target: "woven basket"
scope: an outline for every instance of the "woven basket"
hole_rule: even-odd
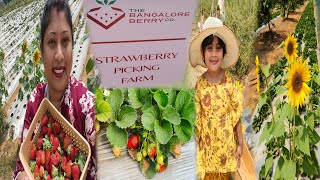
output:
[[[36,141],[39,136],[41,131],[40,124],[43,115],[48,110],[55,120],[55,121],[59,123],[66,134],[70,136],[72,140],[74,145],[75,145],[79,148],[79,152],[81,151],[85,153],[86,157],[86,162],[82,173],[80,177],[81,180],[85,179],[87,174],[87,169],[88,165],[91,155],[91,151],[90,147],[88,143],[82,135],[63,117],[59,111],[57,111],[55,107],[45,98],[44,98],[41,103],[28,131],[25,139],[21,146],[19,154],[21,161],[25,171],[30,179],[35,179],[31,172],[29,164],[30,164],[30,155],[32,143],[36,143]],[[33,135],[34,132],[34,137]]]

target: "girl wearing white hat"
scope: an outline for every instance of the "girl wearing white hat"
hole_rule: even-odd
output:
[[[242,154],[242,147],[243,139],[241,129],[241,125],[242,103],[243,99],[242,94],[236,85],[234,79],[224,70],[237,62],[239,51],[236,39],[232,31],[223,25],[222,21],[217,18],[209,17],[204,23],[203,30],[191,43],[189,51],[189,58],[190,62],[193,67],[200,65],[209,69],[197,80],[196,89],[197,136],[197,173],[200,179],[230,179],[231,173],[237,171],[237,161],[239,167],[239,161]]]

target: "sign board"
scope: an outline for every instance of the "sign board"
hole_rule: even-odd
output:
[[[95,63],[98,68],[101,75],[101,80],[102,86],[106,88],[113,87],[155,87],[172,86],[180,84],[183,80],[188,58],[188,50],[192,29],[192,25],[196,10],[197,0],[157,0],[108,0],[84,0],[85,13],[90,32],[91,45],[95,59]]]

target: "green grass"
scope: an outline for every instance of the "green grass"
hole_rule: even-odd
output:
[[[254,33],[258,26],[258,21],[257,17],[258,11],[258,0],[225,0],[226,16],[225,25],[231,29],[235,33],[239,46],[240,54],[239,59],[237,63],[234,67],[230,69],[230,72],[240,78],[244,76],[249,72],[250,64],[254,64],[254,58],[252,58],[252,52],[254,40]],[[200,19],[200,2],[203,10],[203,14],[206,18],[210,15],[211,7],[211,0],[203,0],[199,2],[199,3],[194,24],[194,30],[198,31],[197,28],[197,23]],[[216,9],[217,4],[217,0],[214,3]]]

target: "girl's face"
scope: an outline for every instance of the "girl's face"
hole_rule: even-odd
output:
[[[218,37],[216,36],[214,36],[212,44],[211,44],[207,46],[206,47],[204,51],[204,56],[205,62],[207,66],[209,71],[212,72],[217,72],[221,70],[221,67],[223,59],[223,49],[218,43]]]
[[[68,83],[72,65],[72,33],[69,25],[66,18],[66,14],[62,11],[59,12],[55,9],[53,9],[50,16],[50,22],[46,31],[44,34],[44,37],[42,51],[43,49],[42,55],[44,67],[45,75],[47,79],[49,87],[52,91],[58,92],[65,91]]]

